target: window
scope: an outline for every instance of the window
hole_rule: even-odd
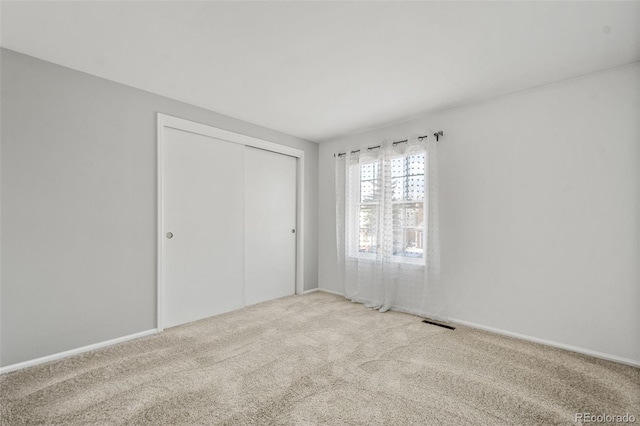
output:
[[[424,263],[425,219],[425,153],[418,154],[394,156],[384,161],[376,161],[358,163],[360,188],[358,224],[359,231],[358,250],[358,257],[366,258],[376,255],[391,255],[395,261],[417,263]],[[389,235],[381,235],[380,229],[385,229]],[[391,244],[382,243],[389,240]]]

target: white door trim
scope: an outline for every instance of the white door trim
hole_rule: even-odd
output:
[[[297,158],[297,179],[296,236],[296,294],[302,294],[304,290],[304,161],[304,151],[272,142],[195,122],[163,114],[157,112],[157,247],[157,331],[164,331],[163,316],[163,293],[164,289],[162,271],[162,260],[164,239],[162,235],[163,212],[162,214],[163,170],[164,128],[171,128],[198,134],[230,142],[263,149]]]

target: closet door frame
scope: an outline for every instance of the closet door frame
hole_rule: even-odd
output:
[[[302,294],[304,290],[304,158],[304,151],[294,148],[268,141],[203,124],[157,112],[157,231],[156,235],[157,251],[157,328],[159,332],[164,330],[163,317],[163,298],[164,288],[162,272],[163,246],[164,242],[162,225],[163,221],[163,167],[164,137],[165,127],[193,133],[247,146],[258,148],[294,157],[297,161],[296,174],[296,262],[296,294]]]

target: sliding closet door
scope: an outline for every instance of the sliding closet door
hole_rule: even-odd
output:
[[[245,165],[245,178],[246,184],[245,201],[246,205],[245,252],[245,286],[246,290],[245,301],[248,305],[289,295],[295,294],[296,253],[296,158],[246,146]]]
[[[244,164],[245,146],[175,129],[165,128],[163,153],[162,236],[163,240],[162,261],[164,326],[169,327],[204,318],[243,307],[244,259],[244,207],[245,197]]]

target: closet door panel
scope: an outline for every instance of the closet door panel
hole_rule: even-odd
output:
[[[246,304],[252,304],[285,296],[295,294],[296,258],[296,172],[297,163],[294,157],[254,148],[247,147],[245,157],[245,175],[246,189],[245,193],[246,213],[245,236],[245,272]]]
[[[165,327],[171,327],[243,307],[244,275],[244,211],[245,193],[244,162],[245,146],[184,131],[165,128],[163,154],[163,218],[162,229],[163,247],[162,270],[164,287],[163,300],[163,317]]]

